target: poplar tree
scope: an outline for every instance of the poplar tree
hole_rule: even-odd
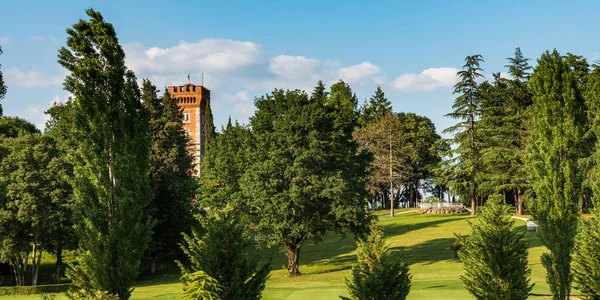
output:
[[[559,53],[555,50],[545,52],[539,59],[530,81],[533,98],[532,111],[533,134],[529,149],[529,167],[536,197],[531,206],[532,216],[539,226],[537,230],[538,235],[550,252],[542,255],[541,261],[547,272],[546,279],[556,300],[569,299],[572,281],[571,266],[571,254],[573,250],[579,215],[577,204],[582,196],[583,171],[579,163],[581,156],[581,144],[587,120],[584,100],[580,93],[576,75]]]
[[[466,237],[460,237],[463,242],[463,246],[458,254],[464,265],[465,274],[460,276],[467,289],[476,299],[487,300],[523,300],[528,298],[529,293],[534,286],[530,282],[531,270],[528,265],[527,250],[528,245],[522,232],[518,232],[514,227],[514,220],[510,217],[509,207],[502,204],[502,198],[499,194],[495,194],[488,199],[485,207],[479,217],[480,221],[476,224],[470,224],[471,230],[471,235]]]
[[[458,95],[453,106],[454,111],[445,116],[460,120],[457,124],[448,128],[443,131],[445,133],[454,133],[455,137],[451,141],[458,146],[452,152],[452,156],[449,163],[455,167],[451,168],[457,173],[451,181],[450,184],[468,191],[468,196],[471,202],[471,214],[473,217],[476,213],[476,200],[478,195],[477,182],[476,183],[478,173],[481,167],[480,158],[480,142],[478,133],[479,125],[478,121],[481,115],[481,104],[482,100],[479,85],[477,80],[483,77],[483,69],[479,66],[483,60],[482,55],[478,55],[467,56],[462,70],[456,73],[460,80],[454,87],[454,94]]]
[[[161,98],[158,97],[156,87],[148,80],[144,80],[142,87],[142,100],[150,115],[151,141],[149,163],[149,179],[153,194],[152,199],[145,211],[145,215],[157,221],[153,236],[146,253],[147,258],[151,261],[150,273],[156,273],[156,261],[172,261],[179,252],[178,245],[182,240],[180,233],[187,232],[192,221],[192,200],[196,186],[196,181],[192,175],[193,167],[193,158],[188,150],[188,138],[183,128],[183,115],[182,110],[177,104],[177,100],[171,97],[167,90]]]
[[[79,238],[77,265],[73,265],[68,274],[74,282],[68,294],[73,298],[92,298],[98,292],[105,292],[117,296],[121,299],[129,299],[132,291],[132,285],[138,274],[140,260],[150,240],[153,223],[149,220],[142,220],[144,210],[151,199],[151,191],[148,182],[148,160],[150,144],[149,115],[140,100],[139,90],[134,73],[125,67],[125,54],[119,43],[113,26],[105,21],[99,12],[87,9],[88,20],[81,20],[66,31],[68,35],[66,46],[59,49],[58,62],[71,73],[65,79],[64,88],[74,95],[74,132],[77,145],[73,184],[75,199],[74,211],[75,231]]]
[[[600,259],[597,258],[600,251],[600,198],[596,195],[600,195],[600,162],[600,143],[597,137],[600,136],[600,68],[596,65],[587,78],[585,93],[586,102],[588,106],[588,110],[590,129],[590,133],[594,136],[595,142],[592,148],[594,151],[590,157],[591,167],[587,176],[586,180],[591,188],[593,195],[593,217],[588,220],[582,220],[579,225],[574,247],[572,268],[575,285],[580,292],[589,299],[600,299]]]

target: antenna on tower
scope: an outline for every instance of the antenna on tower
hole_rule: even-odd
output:
[[[202,73],[201,77],[202,75],[201,80],[201,85],[204,86],[204,74],[202,71],[201,75]]]
[[[187,78],[188,76],[188,83],[191,83],[190,74],[189,72]]]

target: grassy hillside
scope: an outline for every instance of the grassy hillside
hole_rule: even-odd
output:
[[[408,299],[473,299],[465,290],[459,278],[462,271],[462,264],[453,257],[453,253],[448,247],[454,240],[454,233],[468,234],[468,221],[476,222],[476,219],[469,219],[468,214],[460,215],[424,215],[416,213],[406,213],[392,218],[381,215],[380,222],[392,248],[409,264],[413,278],[413,286]],[[281,252],[273,250],[263,252],[264,257],[273,257],[272,265],[273,269],[264,294],[264,300],[323,299],[338,299],[338,295],[347,295],[343,279],[349,276],[351,266],[354,262],[355,244],[351,236],[345,239],[332,235],[320,243],[307,245],[301,249],[300,270],[304,275],[289,279],[285,268],[286,258]],[[132,299],[176,299],[182,289],[177,273],[157,279],[142,282],[137,286]],[[549,297],[549,289],[545,282],[545,271],[538,260],[544,249],[534,232],[526,231],[526,236],[530,244],[530,264],[533,270],[532,281],[536,284],[533,290],[534,296],[529,299],[543,299]],[[517,219],[516,224],[519,230],[525,230],[525,223]],[[22,296],[9,299],[39,299],[39,296]]]

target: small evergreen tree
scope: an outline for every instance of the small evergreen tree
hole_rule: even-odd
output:
[[[239,218],[234,212],[211,213],[209,217],[199,218],[204,231],[203,235],[198,229],[193,229],[191,235],[184,234],[185,244],[182,249],[191,262],[191,267],[186,267],[182,263],[178,263],[182,271],[182,279],[184,283],[184,299],[248,300],[260,299],[270,272],[270,264],[265,264],[257,270],[258,259],[249,251],[253,244],[244,234],[244,230]]]
[[[346,285],[350,294],[350,298],[341,296],[340,298],[344,300],[378,300],[382,299],[397,300],[406,299],[411,287],[411,276],[409,274],[409,268],[407,264],[393,257],[391,253],[381,230],[374,225],[372,231],[365,241],[358,241],[357,258],[357,262],[352,268],[352,279],[345,278]]]
[[[575,283],[578,290],[589,299],[596,300],[600,299],[600,259],[598,256],[600,253],[600,221],[597,216],[589,220],[585,220],[581,222],[578,229],[578,233],[575,239],[575,244],[572,259],[572,270]]]
[[[479,224],[471,224],[471,236],[461,238],[463,245],[458,255],[464,264],[465,274],[460,277],[467,289],[476,299],[495,300],[517,300],[526,299],[533,286],[530,282],[531,269],[528,267],[527,254],[528,243],[523,239],[523,232],[517,232],[513,227],[514,223],[509,214],[509,207],[502,204],[502,198],[498,193],[488,198],[486,206],[479,217]]]

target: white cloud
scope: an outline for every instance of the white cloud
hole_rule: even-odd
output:
[[[205,39],[191,43],[184,41],[180,42],[179,45],[169,48],[164,48],[156,47],[146,48],[140,43],[127,44],[123,46],[127,56],[126,60],[128,67],[137,72],[143,73],[147,72],[162,73],[179,73],[195,71],[201,71],[215,73],[224,72],[228,72],[263,61],[265,55],[261,46],[252,42],[217,39]]]
[[[234,114],[232,117],[233,120],[237,120],[245,124],[250,116],[254,115],[256,108],[247,91],[240,91],[233,95],[220,95],[219,98],[220,103],[215,107],[216,109],[220,108],[224,105],[231,107]]]
[[[50,36],[31,36],[30,39],[33,42],[44,42],[48,41],[54,44],[58,43],[58,39],[56,37]]]
[[[296,56],[281,55],[271,58],[269,66],[269,71],[274,74],[283,77],[302,77],[317,72],[317,68],[321,65],[320,64],[319,60],[311,58],[307,58],[303,56]]]
[[[71,95],[69,94],[67,95],[63,95],[62,97],[59,95],[54,96],[46,105],[31,105],[26,107],[19,115],[21,117],[33,123],[38,129],[43,131],[45,127],[46,122],[51,118],[44,112],[56,103],[62,103],[66,102]]]
[[[368,78],[381,73],[381,69],[377,66],[367,61],[360,64],[347,67],[340,69],[338,74],[340,78],[350,83],[360,83],[363,79]]]
[[[0,36],[0,46],[10,44],[11,40],[12,39],[8,36]]]
[[[4,74],[7,86],[12,87],[42,87],[47,86],[58,85],[62,83],[65,77],[65,72],[61,75],[57,75],[53,76],[42,73],[38,71],[22,71],[16,68],[11,68],[6,70]]]
[[[441,67],[439,68],[429,68],[418,74],[411,73],[402,75],[393,80],[390,84],[391,87],[398,90],[407,91],[430,91],[435,89],[452,87],[458,80],[457,73],[460,69],[447,67]]]

